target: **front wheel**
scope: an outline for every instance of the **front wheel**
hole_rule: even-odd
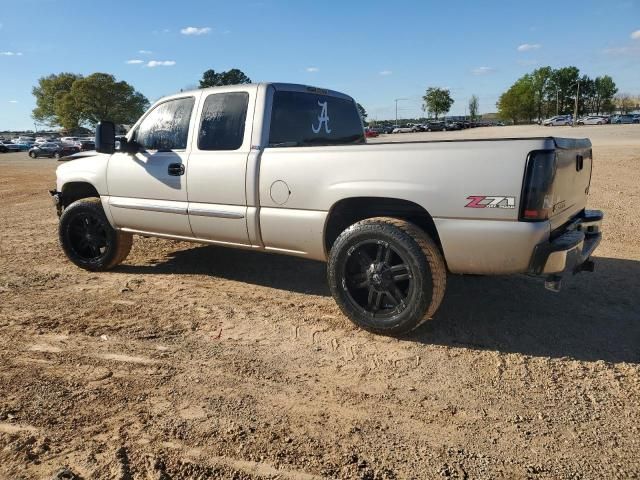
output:
[[[37,154],[34,152],[29,152],[29,155],[30,157],[35,159],[36,157],[37,159]]]
[[[76,265],[81,268],[92,271],[102,271],[111,269],[120,263],[127,257],[132,245],[132,235],[113,229],[106,217],[99,198],[84,198],[76,201],[66,207],[60,219],[59,228],[59,237],[61,245],[67,257]]]
[[[364,220],[352,225],[339,236],[331,250],[328,265],[328,281],[333,297],[344,314],[359,327],[375,333],[397,335],[410,332],[432,317],[443,299],[446,283],[446,267],[439,249],[430,237],[418,227],[406,221],[395,218],[379,217]]]

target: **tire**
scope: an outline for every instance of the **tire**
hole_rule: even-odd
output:
[[[34,159],[37,158],[37,154],[34,152],[29,152],[29,156]]]
[[[359,327],[374,333],[390,335],[402,335],[414,330],[433,316],[443,299],[446,285],[446,267],[439,249],[430,237],[418,227],[401,219],[386,217],[378,217],[360,221],[346,229],[338,238],[331,249],[327,270],[329,286],[334,299],[344,314]]]
[[[431,128],[427,128],[427,132],[431,132],[432,131]]]
[[[597,122],[597,125],[602,125],[602,122]]]
[[[112,268],[119,264],[127,257],[132,245],[132,235],[113,229],[106,217],[99,198],[85,198],[76,201],[66,207],[61,216],[59,226],[59,240],[63,250],[69,260],[79,267],[91,271],[104,271]]]
[[[60,152],[56,152],[54,155],[54,157],[58,160],[63,157],[61,156]]]

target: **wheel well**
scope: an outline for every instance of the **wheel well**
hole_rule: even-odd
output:
[[[86,182],[69,182],[63,186],[62,191],[63,206],[66,207],[77,200],[84,198],[95,197],[99,197],[100,196],[94,186]]]
[[[329,213],[325,228],[325,248],[327,253],[331,250],[332,246],[339,235],[351,225],[363,219],[382,216],[401,218],[411,222],[425,231],[434,241],[442,252],[442,248],[435,224],[429,212],[416,203],[401,199],[377,197],[356,197],[342,200],[336,203]]]

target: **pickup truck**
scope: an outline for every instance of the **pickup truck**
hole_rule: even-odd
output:
[[[116,145],[113,122],[102,121],[96,129],[96,156],[74,160],[58,167],[56,189],[51,191],[59,216],[59,239],[66,256],[79,267],[94,271],[111,270],[128,256],[134,234],[285,254],[327,262],[327,279],[333,297],[346,316],[362,328],[381,334],[405,334],[433,316],[443,299],[448,274],[506,275],[523,273],[545,277],[547,287],[558,291],[563,275],[594,269],[590,256],[601,240],[602,212],[585,209],[592,171],[591,141],[550,137],[367,143],[356,104],[350,96],[329,90],[295,84],[263,83],[203,89],[171,95],[156,102]]]

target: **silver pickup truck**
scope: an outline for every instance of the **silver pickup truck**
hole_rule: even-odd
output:
[[[346,316],[364,329],[385,334],[405,334],[433,316],[444,297],[447,273],[498,275],[522,273],[545,276],[547,288],[559,290],[562,275],[594,269],[590,256],[600,241],[601,211],[585,210],[592,169],[592,154],[590,141],[549,137],[517,139],[366,143],[355,100],[338,92],[301,85],[266,83],[185,91],[159,100],[138,120],[127,136],[116,143],[112,122],[99,123],[96,134],[97,156],[71,161],[57,168],[57,187],[52,192],[60,217],[59,236],[64,253],[78,266],[93,271],[112,269],[127,257],[134,234],[294,255],[327,262],[328,281],[333,297]]]

